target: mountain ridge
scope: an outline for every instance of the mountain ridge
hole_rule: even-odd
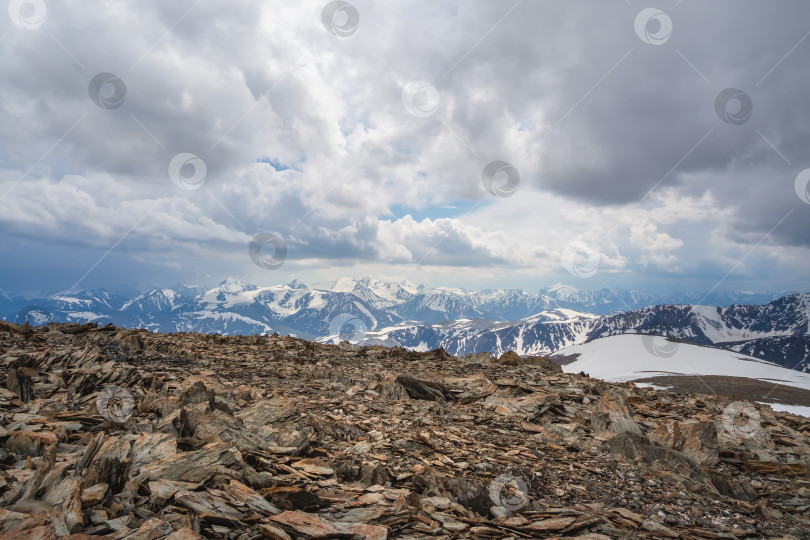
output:
[[[441,347],[455,355],[467,355],[485,351],[498,355],[511,350],[521,355],[547,355],[565,348],[586,343],[604,337],[625,334],[649,334],[681,339],[704,345],[712,345],[748,354],[798,371],[810,371],[810,341],[807,337],[810,323],[810,292],[783,297],[763,306],[735,305],[724,308],[720,307],[679,305],[659,305],[616,314],[599,316],[563,310],[548,311],[520,321],[505,323],[469,319],[427,324],[403,324],[366,332],[355,341],[361,344],[375,344],[425,350]],[[333,335],[319,340],[333,343],[341,339]]]
[[[116,311],[123,311],[141,301],[174,304],[174,296],[182,303],[192,303],[204,298],[207,304],[215,303],[218,295],[236,295],[256,291],[260,293],[288,295],[294,291],[309,292],[314,300],[326,293],[354,295],[375,310],[391,310],[396,319],[431,322],[469,317],[487,318],[496,321],[517,321],[548,310],[562,308],[602,315],[661,304],[694,304],[696,299],[704,299],[712,305],[725,306],[734,303],[759,304],[770,302],[784,295],[773,293],[762,294],[737,292],[705,294],[701,293],[680,293],[676,295],[652,295],[620,288],[606,288],[594,291],[581,291],[571,286],[558,283],[534,292],[528,292],[521,289],[491,289],[473,290],[416,285],[405,280],[387,281],[366,276],[360,279],[344,278],[331,282],[319,283],[308,286],[296,279],[286,284],[259,287],[235,278],[227,278],[213,287],[182,286],[157,288],[134,295],[125,295],[98,288],[79,291],[61,291],[42,297],[27,299],[20,297],[0,297],[0,317],[8,321],[31,305],[57,312],[69,312],[74,305],[97,310],[101,315],[112,317]],[[173,328],[160,327],[165,332]]]
[[[98,322],[162,332],[200,332],[226,335],[287,334],[330,342],[345,338],[421,350],[443,347],[453,354],[516,351],[520,354],[544,354],[597,338],[622,333],[653,333],[708,344],[718,344],[802,370],[810,369],[810,342],[804,337],[809,330],[787,332],[787,324],[797,328],[798,306],[788,305],[793,295],[772,299],[761,305],[750,304],[695,306],[685,303],[655,303],[667,299],[619,288],[585,292],[559,283],[533,293],[517,289],[487,289],[479,291],[417,285],[404,280],[382,280],[367,276],[360,279],[346,278],[308,286],[296,279],[287,284],[260,287],[231,277],[212,287],[159,288],[131,297],[99,289],[57,293],[45,298],[30,300],[21,309],[19,299],[0,305],[0,318],[17,323],[29,322],[40,325],[50,322]],[[735,292],[718,294],[727,300],[770,298],[775,295]],[[672,299],[709,298],[708,294],[680,293]],[[805,312],[810,301],[804,300]]]

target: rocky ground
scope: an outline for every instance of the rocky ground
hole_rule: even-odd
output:
[[[810,538],[810,420],[730,397],[670,393],[565,374],[544,358],[522,359],[509,353],[498,359],[450,357],[441,350],[421,354],[398,349],[319,345],[289,337],[228,337],[194,334],[157,334],[90,325],[15,326],[0,322],[0,366],[7,379],[0,392],[0,538],[104,537],[133,539],[256,538],[576,538],[593,540],[615,538]]]
[[[691,392],[709,394],[722,394],[733,395],[746,400],[770,403],[778,403],[789,405],[810,406],[810,390],[779,384],[772,382],[740,377],[708,375],[697,376],[681,375],[665,375],[636,380],[635,383],[649,383],[657,387],[677,392]]]

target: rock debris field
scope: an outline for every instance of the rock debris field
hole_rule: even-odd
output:
[[[0,538],[228,539],[543,538],[668,538],[701,539],[810,538],[810,419],[725,396],[665,392],[565,373],[547,359],[481,355],[457,359],[440,350],[422,353],[390,348],[316,344],[291,337],[166,334],[88,325],[17,326],[0,322],[0,368],[6,376],[0,392]]]

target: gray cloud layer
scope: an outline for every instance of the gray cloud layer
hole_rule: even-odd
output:
[[[322,26],[323,1],[267,3],[243,0],[222,4],[183,2],[102,3],[48,2],[41,27],[22,29],[9,17],[0,22],[0,227],[4,235],[2,275],[12,288],[33,287],[27,267],[40,267],[50,246],[75,245],[70,264],[77,276],[52,276],[58,286],[70,286],[110,248],[139,268],[120,282],[166,278],[254,272],[246,247],[255,233],[269,230],[284,237],[290,248],[286,273],[321,275],[332,265],[346,265],[466,281],[483,280],[496,286],[565,274],[560,255],[571,241],[586,241],[601,253],[603,279],[667,281],[692,276],[709,289],[730,270],[763,288],[810,286],[796,264],[808,261],[810,209],[794,192],[795,175],[809,166],[810,130],[808,4],[802,0],[658,4],[672,23],[672,35],[658,46],[642,42],[633,21],[650,4],[634,2],[353,2],[361,23],[352,35],[337,38]],[[495,199],[481,185],[481,171],[492,160],[505,160],[520,170],[521,184],[515,198]],[[172,158],[181,151],[200,156],[208,175],[198,191],[179,190],[167,173]],[[725,88],[740,88],[754,103],[750,118],[739,126],[726,123],[716,113],[715,99]],[[91,78],[104,71],[117,75],[127,91],[121,107],[102,109],[87,95]],[[436,94],[402,95],[414,79],[434,85]],[[480,203],[466,216],[438,210],[461,201]],[[429,213],[425,220],[402,217],[402,207]],[[113,98],[108,84],[96,101]],[[653,20],[645,28],[654,34],[661,30]],[[22,3],[27,17],[37,2]],[[36,244],[37,256],[19,242]]]

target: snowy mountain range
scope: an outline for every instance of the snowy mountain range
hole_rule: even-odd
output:
[[[743,292],[714,294],[686,293],[664,298],[616,288],[584,292],[560,283],[533,293],[515,289],[474,291],[418,285],[404,281],[387,281],[368,277],[358,280],[347,278],[308,286],[296,280],[288,284],[259,287],[230,277],[211,289],[187,286],[153,290],[129,298],[100,289],[56,294],[28,301],[17,297],[0,297],[0,318],[19,323],[45,324],[49,322],[99,322],[163,332],[202,332],[228,335],[278,332],[321,341],[378,343],[420,349],[443,347],[452,354],[516,351],[520,354],[545,354],[605,336],[627,333],[649,333],[673,336],[705,344],[713,344],[803,370],[810,369],[806,294],[781,297]],[[710,302],[718,307],[704,307]]]
[[[391,327],[367,331],[344,331],[342,335],[332,335],[321,339],[328,342],[338,342],[350,336],[350,341],[363,344],[376,344],[426,350],[442,347],[452,355],[467,355],[486,351],[499,355],[511,349],[521,355],[547,355],[575,345],[584,344],[603,337],[626,334],[641,334],[671,337],[699,344],[716,346],[770,361],[790,369],[810,372],[810,292],[782,297],[765,305],[734,305],[727,307],[680,305],[661,305],[601,316],[564,309],[551,310],[514,322],[496,322],[478,319],[468,319],[426,324],[401,323]]]

